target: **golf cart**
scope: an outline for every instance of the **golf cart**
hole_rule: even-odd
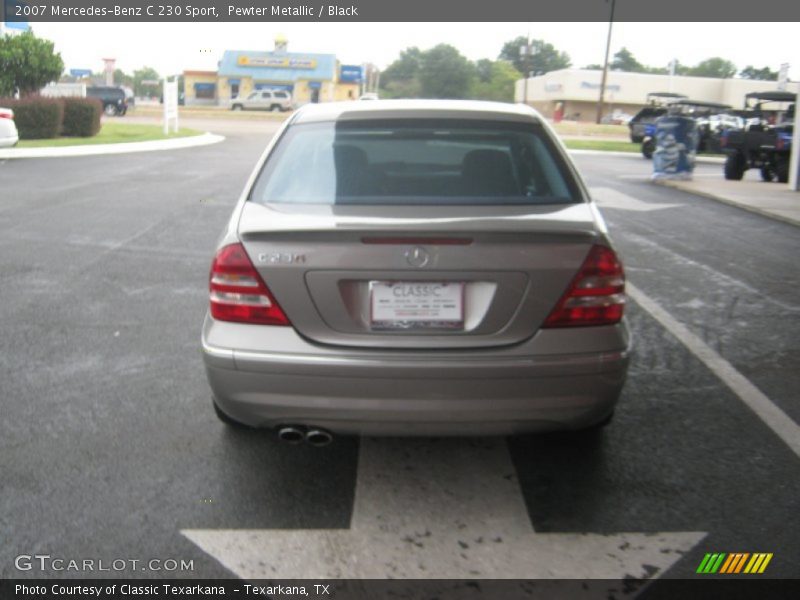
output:
[[[648,123],[652,123],[658,118],[667,114],[667,108],[671,103],[688,98],[684,95],[668,92],[651,92],[646,95],[646,106],[639,111],[628,123],[630,134],[630,138],[633,143],[641,143],[645,134],[645,127]]]
[[[719,137],[722,131],[731,128],[744,126],[741,118],[730,113],[732,107],[729,105],[711,102],[696,101],[685,98],[672,102],[667,108],[663,116],[681,116],[690,118],[695,120],[697,129],[697,145],[696,152],[718,152],[720,147]],[[656,121],[645,125],[641,148],[642,155],[647,159],[651,159],[656,146],[655,140]]]
[[[724,168],[725,178],[729,180],[741,180],[748,168],[758,168],[763,181],[788,182],[789,168],[796,96],[794,93],[779,91],[749,93],[745,97],[745,110],[738,112],[746,122],[746,126],[740,130],[730,130],[723,133],[720,140],[722,150],[727,156]]]

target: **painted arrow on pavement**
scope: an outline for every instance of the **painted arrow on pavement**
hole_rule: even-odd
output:
[[[703,532],[619,533],[607,535],[588,533],[534,533],[505,441],[500,438],[473,439],[386,439],[366,438],[361,440],[354,506],[350,530],[231,530],[197,529],[185,530],[181,533],[239,577],[246,579],[295,579],[440,578],[444,579],[487,578],[540,579],[573,578],[619,579],[626,577],[649,579],[661,575],[707,535]]]

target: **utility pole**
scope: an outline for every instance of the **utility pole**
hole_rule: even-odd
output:
[[[789,161],[790,176],[789,181],[790,190],[800,191],[800,92],[795,98],[795,111],[793,137]],[[797,84],[798,93],[800,91],[800,84]]]
[[[673,94],[673,82],[676,69],[677,65],[677,59],[673,58],[669,64],[669,92]]]
[[[611,9],[609,23],[607,40],[604,64],[601,82],[597,111],[596,123],[601,123],[604,100],[607,77],[610,47],[615,5],[615,0],[611,0]]]
[[[526,41],[525,45],[520,47],[520,53],[523,58],[523,104],[527,104],[528,95],[527,92],[528,87],[527,82],[529,76],[530,66],[530,58],[532,53],[532,49],[530,45],[530,33],[528,33],[526,37]]]
[[[525,38],[525,45],[519,47],[519,53],[522,60],[522,103],[527,105],[528,101],[528,47],[530,44],[530,36]]]

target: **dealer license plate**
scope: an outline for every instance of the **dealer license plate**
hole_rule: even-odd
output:
[[[423,329],[427,328],[462,329],[464,322],[464,282],[437,282],[433,281],[399,282],[371,281],[370,285],[371,325],[373,329]]]

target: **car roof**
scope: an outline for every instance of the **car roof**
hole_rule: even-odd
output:
[[[353,101],[307,104],[297,111],[292,123],[327,122],[345,120],[382,119],[452,118],[532,122],[541,122],[541,117],[539,113],[526,105],[481,101],[449,100],[380,100],[372,102],[357,102]]]

